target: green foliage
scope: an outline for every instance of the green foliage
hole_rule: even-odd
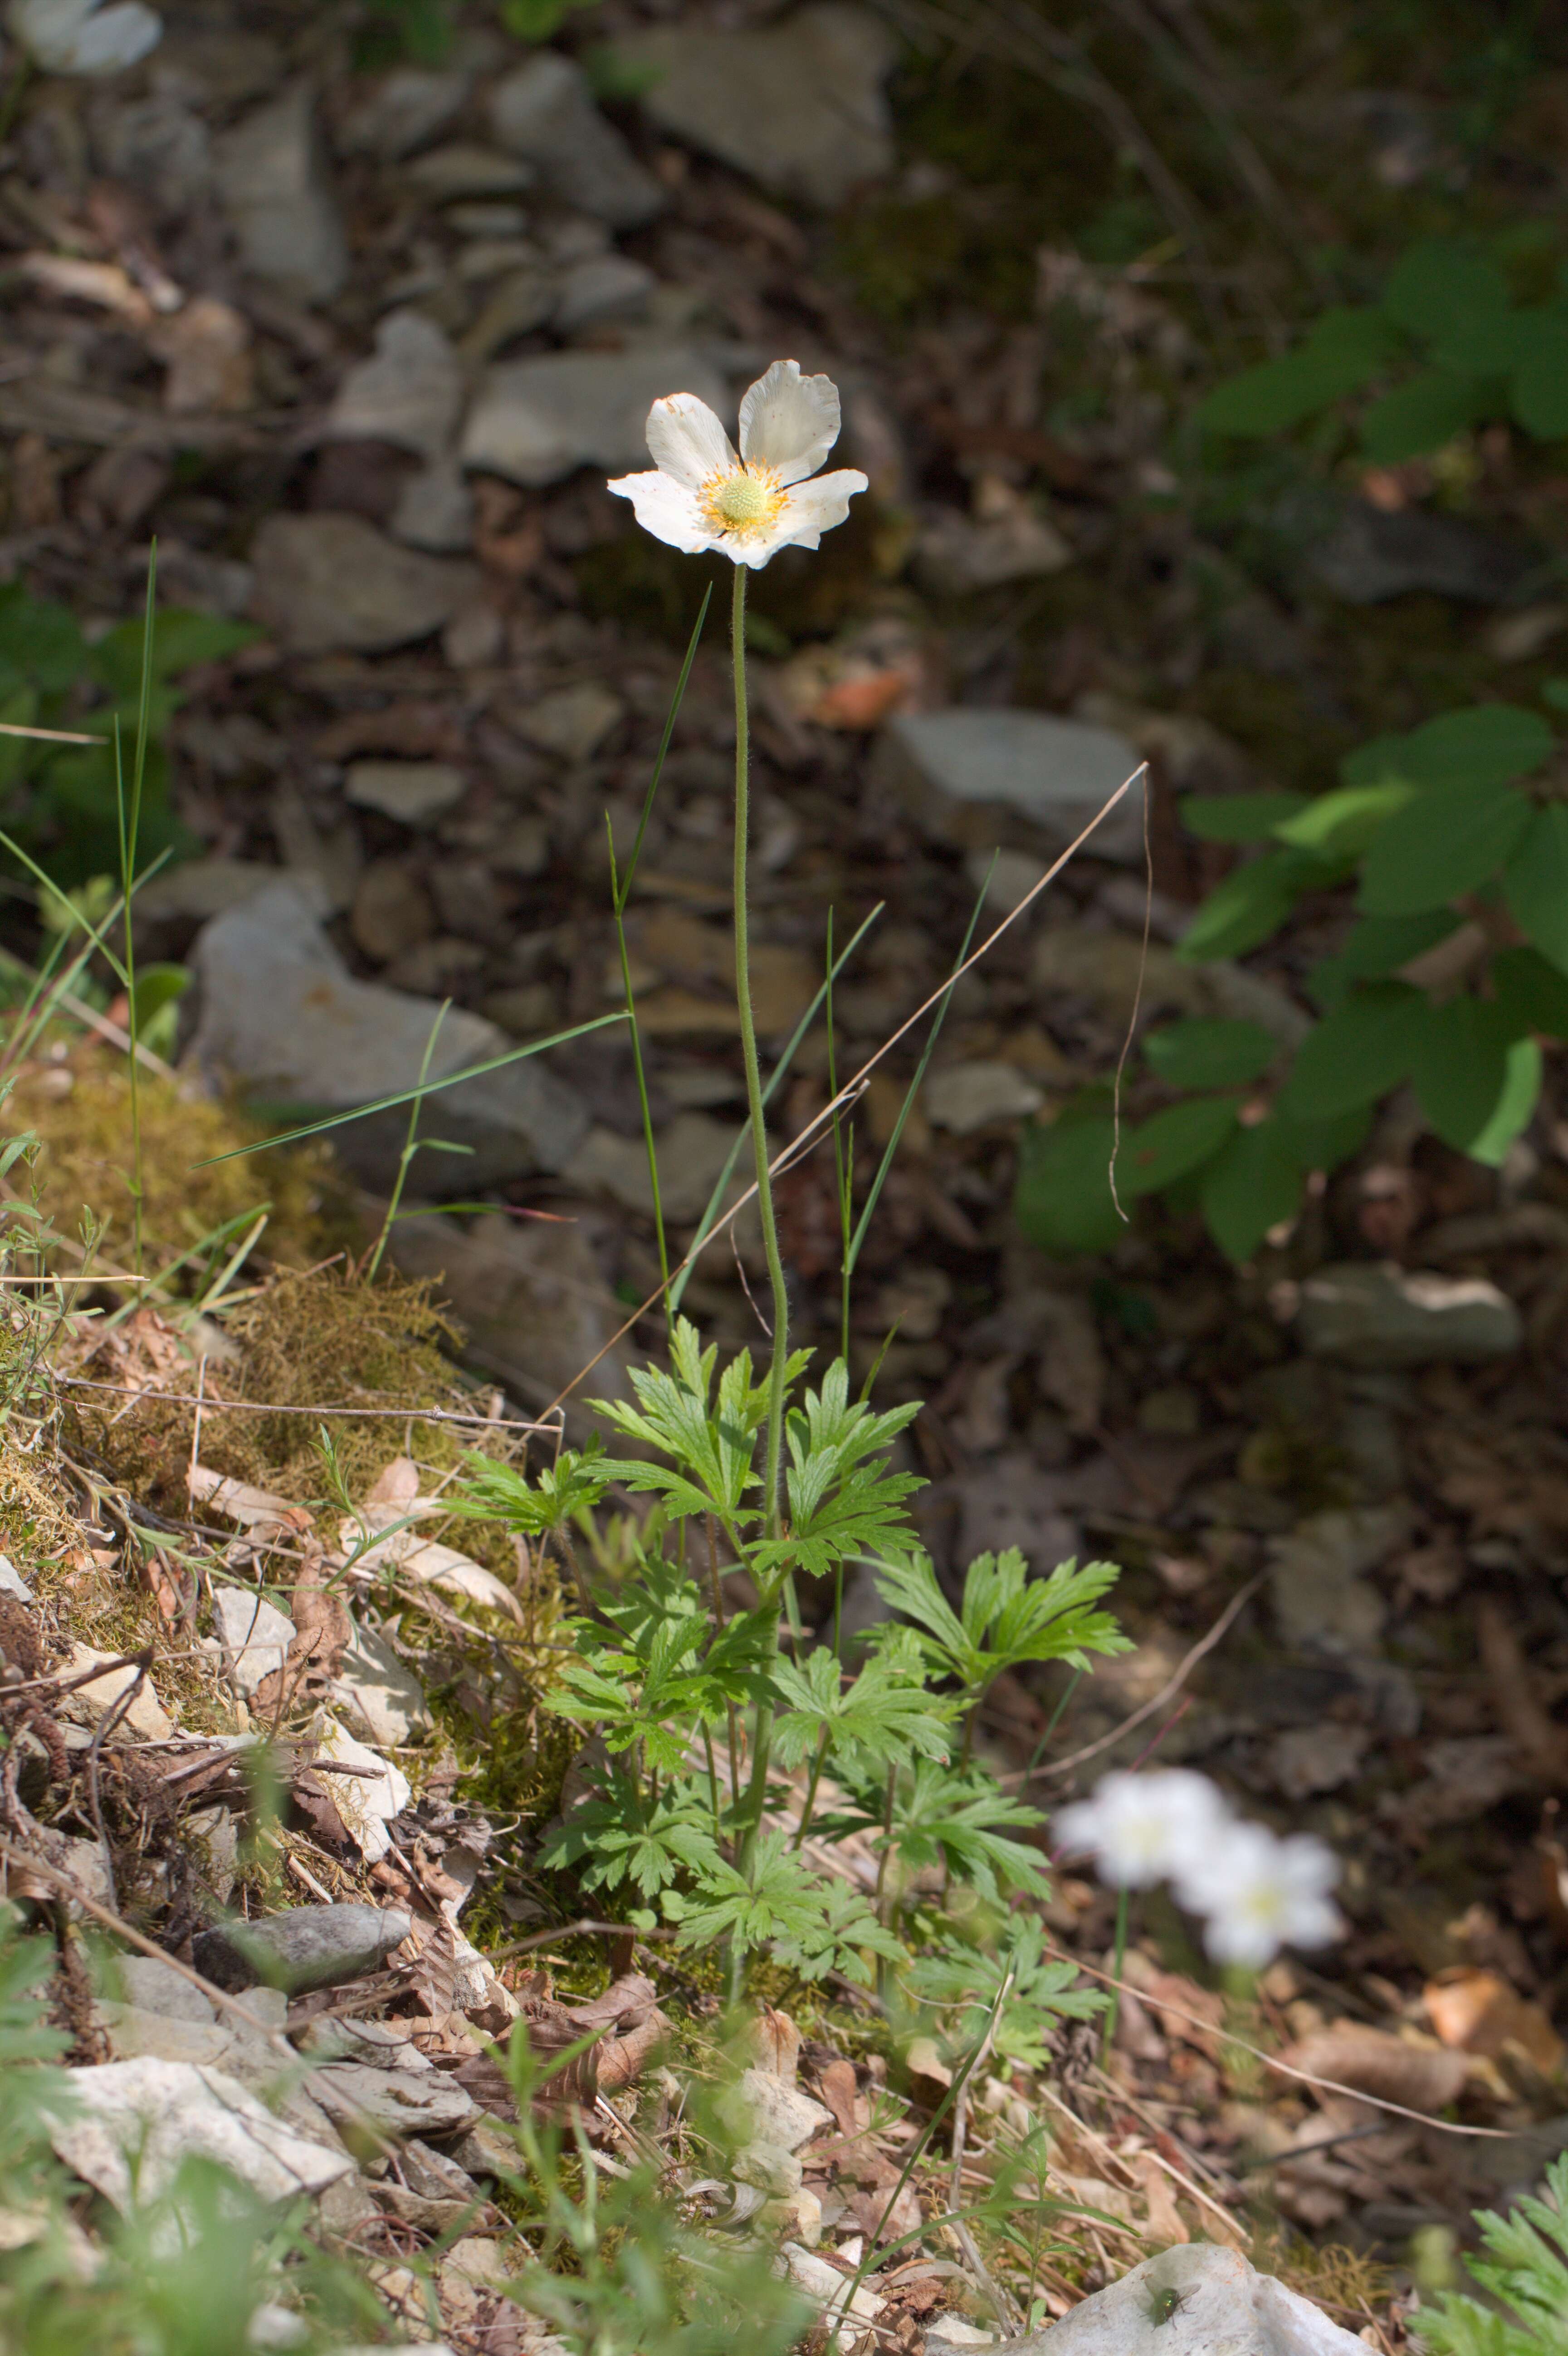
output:
[[[1325,311],[1292,351],[1248,369],[1220,385],[1199,405],[1198,421],[1210,434],[1244,439],[1270,439],[1359,403],[1345,434],[1354,434],[1362,462],[1389,465],[1430,453],[1488,420],[1509,420],[1540,441],[1568,435],[1568,287],[1538,303],[1516,304],[1504,266],[1478,245],[1435,238],[1412,247],[1393,268],[1378,304]]]
[[[516,1466],[475,1454],[468,1458],[466,1477],[443,1500],[445,1509],[460,1515],[496,1523],[522,1537],[537,1538],[578,1523],[600,1503],[611,1481],[602,1440],[595,1435],[582,1451],[564,1449],[554,1462],[544,1463],[532,1481]]]
[[[1024,1556],[1017,1547],[977,1557],[967,1569],[959,1612],[947,1602],[928,1557],[919,1553],[879,1568],[876,1585],[884,1601],[915,1624],[918,1642],[936,1673],[955,1678],[972,1706],[977,1704],[998,1675],[1025,1664],[1059,1660],[1087,1672],[1092,1651],[1109,1655],[1131,1649],[1113,1616],[1090,1608],[1117,1581],[1118,1567],[1100,1560],[1079,1567],[1073,1559],[1058,1566],[1046,1579],[1030,1580]]]
[[[1339,948],[1311,969],[1305,987],[1321,1014],[1288,1059],[1255,1023],[1187,1019],[1152,1033],[1143,1043],[1150,1075],[1181,1096],[1125,1128],[1115,1172],[1122,1203],[1161,1193],[1199,1207],[1211,1237],[1233,1261],[1249,1259],[1271,1230],[1295,1216],[1313,1171],[1330,1172],[1360,1149],[1380,1100],[1408,1083],[1435,1136],[1482,1164],[1499,1166],[1534,1114],[1542,1086],[1541,1041],[1568,1040],[1568,813],[1551,769],[1559,742],[1543,715],[1522,706],[1489,702],[1440,714],[1404,734],[1385,734],[1350,754],[1323,794],[1189,798],[1180,813],[1191,833],[1241,847],[1242,860],[1200,907],[1178,951],[1188,963],[1246,953],[1279,931],[1305,895],[1345,892],[1355,910]],[[1114,1126],[1100,1099],[1086,1099],[1021,1136],[1016,1213],[1029,1239],[1051,1252],[1104,1250],[1120,1231],[1110,1184]],[[1452,971],[1415,965],[1469,925]],[[1510,919],[1527,945],[1504,946]]]
[[[820,1979],[831,1969],[865,1985],[872,1978],[868,1956],[903,1961],[902,1943],[880,1922],[869,1900],[846,1883],[821,1879],[786,1848],[783,1834],[764,1834],[741,1866],[720,1862],[702,1879],[700,1899],[679,1909],[680,1942],[689,1947],[706,1947],[720,1940],[735,1942],[747,1951],[771,1945],[778,1960],[806,1980]]]
[[[857,1772],[916,1754],[945,1763],[950,1756],[949,1727],[960,1703],[927,1691],[923,1654],[908,1630],[900,1630],[872,1655],[855,1677],[848,1679],[839,1658],[825,1646],[807,1654],[802,1667],[782,1659],[773,1672],[775,1689],[787,1707],[773,1729],[773,1751],[781,1764],[792,1767],[817,1751]]]
[[[948,2011],[948,2040],[955,2049],[975,2045],[995,2015],[992,2047],[1001,2062],[1030,2071],[1046,2065],[1051,2031],[1062,2019],[1089,2019],[1104,2011],[1109,2001],[1104,1994],[1083,1987],[1073,1964],[1044,1957],[1044,1930],[1038,1917],[1019,1915],[1009,1918],[1005,1937],[995,1953],[988,1953],[955,1935],[947,1934],[917,1959],[909,1979],[918,1997]]]
[[[118,726],[127,750],[134,744],[141,697],[144,628],[141,617],[121,624],[90,648],[71,613],[58,604],[33,599],[19,581],[0,588],[0,719],[11,724],[77,731],[104,738],[101,746],[71,747],[22,738],[0,738],[0,823],[66,887],[113,870],[119,861],[113,736]],[[220,659],[255,638],[251,626],[173,608],[156,616],[149,712],[150,740],[138,840],[144,858],[185,847],[187,841],[169,808],[163,736],[182,699],[177,680],[195,666]]]
[[[897,1869],[896,1886],[906,1889],[923,1870],[938,1869],[949,1884],[965,1885],[995,1902],[1016,1891],[1042,1898],[1049,1891],[1040,1849],[1014,1835],[1038,1830],[1045,1821],[1040,1812],[1001,1790],[988,1770],[976,1765],[945,1767],[932,1760],[919,1760],[910,1768],[892,1771],[885,1782],[845,1773],[849,1804],[821,1818],[821,1830],[828,1837],[852,1831],[869,1836],[877,1850]]]
[[[504,27],[513,37],[530,45],[541,43],[552,38],[571,14],[593,4],[593,0],[502,0],[500,14]]]
[[[1505,2216],[1488,2211],[1477,2213],[1487,2255],[1467,2260],[1469,2271],[1496,2305],[1485,2306],[1467,2294],[1448,2291],[1411,2320],[1416,2344],[1430,2356],[1556,2356],[1568,2341],[1568,2155],[1555,2159],[1547,2171],[1546,2198],[1525,2197]]]

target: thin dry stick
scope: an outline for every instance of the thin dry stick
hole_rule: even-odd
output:
[[[435,1408],[410,1410],[399,1404],[366,1408],[287,1406],[278,1403],[216,1398],[208,1404],[217,1413],[248,1412],[269,1415],[306,1415],[316,1420],[323,1418],[384,1420],[409,1414],[412,1421],[528,1432],[553,1431],[558,1428],[551,1422],[501,1419]],[[198,1395],[173,1393],[158,1387],[116,1384],[63,1374],[57,1378],[61,1384],[165,1403],[201,1407],[204,1401]]]
[[[1143,802],[1143,842],[1146,868],[1146,901],[1144,923],[1134,1000],[1115,1076],[1113,1094],[1113,1144],[1107,1175],[1114,1205],[1124,1225],[1128,1223],[1128,1215],[1123,1206],[1117,1185],[1116,1167],[1121,1145],[1122,1088],[1125,1071],[1136,1030],[1148,958],[1154,885],[1149,825],[1150,781],[1146,775]]]
[[[871,1072],[908,1033],[981,960],[1064,868],[1141,776],[1147,776],[1147,764],[1142,764],[1107,799],[1087,825],[977,949],[922,1003],[770,1164],[770,1174],[775,1176],[827,1133],[834,1118],[860,1095]],[[560,1408],[663,1296],[662,1283],[624,1323],[543,1411],[548,1416]],[[677,1276],[739,1216],[759,1191],[753,1181],[671,1273]]]
[[[1279,2074],[1319,2091],[1339,2094],[1389,2115],[1434,2130],[1474,2139],[1508,2140],[1513,2131],[1456,2123],[1375,2096],[1367,2091],[1322,2077],[1280,2060],[1231,2031],[1160,1997],[1157,2009],[1162,2014],[1185,2022],[1251,2056]],[[1144,1993],[1125,1981],[1088,1964],[1046,1938],[1045,1948],[1085,1976],[1115,1990],[1144,1999]]]
[[[1154,1714],[1175,1695],[1193,1668],[1221,1641],[1237,1617],[1260,1589],[1268,1574],[1261,1573],[1252,1580],[1230,1602],[1210,1631],[1183,1658],[1164,1687],[1112,1731],[1062,1760],[1013,1773],[999,1779],[1003,1788],[1010,1788],[1044,1776],[1066,1773],[1116,1743]]]
[[[101,1755],[106,1738],[126,1715],[146,1679],[147,1665],[144,1658],[129,1684],[99,1722],[88,1751],[88,1775],[90,1805],[101,1852],[103,1867],[112,1904],[118,1906],[118,1894],[112,1851],[102,1814],[100,1778]]]

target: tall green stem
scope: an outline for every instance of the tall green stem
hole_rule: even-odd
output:
[[[772,1293],[773,1326],[765,1448],[763,1499],[764,1536],[776,1541],[782,1526],[780,1483],[788,1337],[788,1299],[779,1246],[769,1169],[763,1091],[750,986],[748,880],[749,823],[749,718],[745,658],[746,568],[735,565],[731,620],[736,737],[733,916],[737,996],[757,1189],[757,1206]],[[758,1701],[753,1719],[752,1767],[740,1847],[740,1869],[749,1871],[765,1804],[773,1714],[766,1701]],[[730,1974],[731,1999],[738,1997],[743,1954],[738,1942],[731,1944]],[[773,1643],[776,1648],[778,1621],[774,1616]]]
[[[736,735],[733,916],[737,996],[758,1196],[758,1212],[772,1293],[773,1324],[763,1499],[766,1537],[776,1540],[780,1528],[780,1477],[787,1348],[788,1299],[778,1240],[769,1168],[761,1076],[750,984],[748,882],[749,823],[749,717],[745,660],[746,567],[735,564],[732,605],[732,648]]]

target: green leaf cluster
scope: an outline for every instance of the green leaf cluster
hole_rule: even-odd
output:
[[[136,739],[144,629],[141,616],[120,625],[90,646],[66,606],[32,597],[18,581],[0,588],[0,722],[101,735],[101,746],[66,747],[34,739],[0,736],[0,826],[43,862],[58,884],[67,888],[119,868],[114,737],[118,725],[128,755]],[[183,698],[177,682],[184,672],[232,653],[257,636],[252,626],[209,615],[168,608],[155,617],[149,717],[149,746],[138,838],[144,856],[197,847],[182,831],[169,807],[164,735]]]
[[[1360,458],[1385,466],[1428,454],[1487,421],[1506,419],[1540,441],[1568,436],[1568,288],[1561,287],[1543,302],[1516,303],[1505,267],[1480,244],[1436,237],[1411,247],[1399,260],[1375,305],[1331,307],[1319,316],[1293,350],[1243,370],[1217,387],[1199,407],[1198,421],[1210,434],[1241,439],[1268,439],[1301,427],[1353,401]]]
[[[1469,2271],[1488,2297],[1488,2305],[1465,2293],[1447,2291],[1411,2319],[1415,2343],[1430,2356],[1555,2356],[1568,2342],[1568,2157],[1555,2158],[1546,2172],[1546,2198],[1525,2196],[1505,2216],[1486,2211],[1477,2214],[1486,2254],[1466,2260]]]

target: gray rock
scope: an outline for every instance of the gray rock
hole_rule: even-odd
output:
[[[615,252],[584,259],[569,271],[561,284],[552,323],[564,337],[611,321],[635,317],[644,313],[659,283],[654,272],[643,264]]]
[[[1046,2331],[1007,2343],[1008,2356],[1364,2356],[1364,2343],[1272,2276],[1258,2274],[1240,2253],[1213,2244],[1197,2243],[1171,2247],[1074,2308]]]
[[[368,2124],[384,2135],[423,2136],[449,2135],[472,2124],[481,2108],[453,2074],[433,2070],[424,2072],[378,2068],[362,2062],[334,2062],[312,2072],[308,2083],[310,2093],[336,2125]]]
[[[388,527],[393,538],[402,544],[434,554],[453,555],[471,552],[475,540],[475,505],[473,492],[464,477],[454,457],[447,454],[405,483]]]
[[[1016,495],[1008,494],[1013,502],[1006,511],[976,519],[952,508],[936,510],[920,529],[912,556],[920,584],[933,594],[960,595],[1017,581],[1053,574],[1073,562],[1073,550],[1054,525]]]
[[[184,212],[205,201],[210,195],[213,166],[210,134],[205,122],[175,89],[165,86],[130,102],[112,97],[94,111],[94,145],[101,167],[107,176],[137,189],[163,216]]]
[[[209,1998],[167,1964],[147,1956],[125,1954],[116,1960],[128,2005],[171,2019],[193,2022],[213,2022],[217,2016]]]
[[[1418,591],[1449,596],[1467,603],[1496,605],[1507,602],[1538,564],[1531,551],[1458,518],[1410,508],[1390,513],[1360,499],[1346,499],[1321,512],[1316,501],[1299,516],[1291,509],[1284,518],[1285,530],[1301,544],[1300,562],[1308,574],[1347,603],[1370,605]]]
[[[236,236],[246,270],[308,303],[329,302],[346,284],[350,265],[347,244],[317,126],[314,93],[301,82],[250,115],[217,143],[217,177],[221,201]]]
[[[579,1228],[512,1222],[498,1215],[478,1219],[468,1231],[437,1215],[400,1220],[393,1228],[389,1255],[406,1276],[432,1278],[466,1334],[464,1355],[469,1364],[497,1377],[526,1404],[547,1407],[603,1351],[625,1314],[607,1287],[589,1244]],[[623,1355],[616,1349],[596,1365],[592,1387],[599,1396],[629,1399],[632,1396]],[[589,1428],[575,1398],[567,1401],[568,1430],[578,1443]]]
[[[473,2179],[521,2174],[523,2165],[517,2142],[494,2117],[482,2113],[453,2148],[452,2158]]]
[[[1518,1308],[1497,1286],[1481,1278],[1452,1278],[1425,1270],[1405,1271],[1393,1263],[1352,1263],[1327,1266],[1302,1282],[1297,1328],[1303,1345],[1315,1355],[1359,1366],[1410,1366],[1437,1362],[1477,1363],[1510,1356],[1521,1346],[1524,1330]]]
[[[0,1593],[8,1594],[22,1601],[30,1603],[34,1601],[32,1591],[17,1571],[7,1556],[0,1553]]]
[[[383,652],[433,634],[473,599],[480,580],[475,566],[400,548],[357,515],[324,512],[272,514],[262,522],[252,545],[252,615],[294,653]]]
[[[411,2189],[425,2199],[475,2202],[483,2197],[473,2179],[455,2160],[414,2137],[405,2145],[400,2158],[402,2171]]]
[[[1407,1534],[1408,1519],[1402,1508],[1385,1507],[1326,1510],[1301,1522],[1290,1534],[1271,1542],[1270,1593],[1278,1629],[1287,1643],[1322,1644],[1344,1651],[1363,1651],[1375,1646],[1386,1616],[1384,1601],[1364,1575],[1382,1561]]]
[[[548,354],[491,367],[479,386],[463,439],[464,465],[530,487],[553,482],[587,464],[615,473],[652,466],[645,438],[647,416],[654,401],[677,391],[690,391],[721,412],[729,406],[726,387],[708,360],[691,347],[645,346],[622,352]]]
[[[166,867],[137,890],[134,906],[139,923],[204,921],[240,905],[278,880],[278,869],[260,862],[216,855]]]
[[[342,1984],[380,1967],[388,1954],[410,1934],[411,1919],[402,1910],[349,1903],[300,1907],[251,1922],[237,1923],[198,1933],[192,1945],[195,1967],[216,1985],[232,1991],[260,1984],[295,1994]]]
[[[351,764],[346,776],[346,792],[350,803],[376,809],[411,829],[429,824],[460,800],[468,785],[464,771],[453,764],[418,761],[366,760]]]
[[[405,176],[411,185],[437,204],[470,198],[502,198],[520,194],[534,187],[538,176],[533,166],[518,158],[468,143],[453,143],[419,157]]]
[[[931,1123],[965,1137],[996,1122],[1020,1119],[1041,1109],[1045,1093],[1016,1066],[997,1060],[973,1059],[944,1066],[932,1073],[923,1091],[922,1104]]]
[[[827,207],[840,204],[859,184],[887,176],[895,162],[891,122],[882,87],[898,51],[891,32],[867,11],[831,1],[801,8],[782,24],[755,30],[720,31],[679,27],[652,29],[616,40],[616,59],[649,81],[641,97],[642,109],[661,129],[720,159],[777,193]]]
[[[462,110],[471,86],[471,76],[462,71],[440,71],[410,67],[392,71],[348,113],[337,135],[337,145],[344,153],[372,155],[386,161],[400,161],[438,136]]]
[[[286,879],[203,928],[191,957],[201,984],[201,1013],[190,1056],[215,1086],[231,1076],[251,1093],[274,1102],[331,1110],[362,1106],[416,1086],[440,1008],[433,1002],[352,979],[321,928],[315,902],[297,884]],[[522,1061],[453,1085],[424,1103],[424,1131],[475,1149],[462,1163],[464,1187],[483,1187],[537,1168],[560,1169],[589,1129],[587,1112],[571,1090],[535,1061]],[[348,1124],[332,1133],[338,1157],[372,1184],[390,1183],[406,1134],[407,1108],[400,1107]],[[428,1077],[440,1081],[507,1052],[510,1042],[496,1027],[459,1009],[448,1010],[430,1056]]]
[[[937,712],[900,714],[891,721],[879,748],[878,764],[883,776],[901,792],[923,827],[937,840],[965,848],[990,848],[1020,819],[1051,848],[1063,848],[1081,832],[1111,795],[1139,769],[1140,756],[1127,740],[1109,730],[1034,711],[955,706]],[[1139,778],[1092,836],[1084,849],[1090,856],[1131,864],[1142,862],[1142,782]]]
[[[498,145],[535,166],[549,193],[614,229],[626,230],[648,221],[664,207],[664,191],[636,160],[623,136],[599,112],[581,69],[560,51],[545,49],[503,80],[491,101],[491,126]]]
[[[376,355],[352,367],[343,380],[326,421],[329,438],[367,438],[410,449],[432,465],[447,451],[461,412],[464,396],[463,369],[451,342],[438,324],[417,309],[399,309],[389,314],[378,324]]]
[[[334,1699],[363,1722],[374,1744],[395,1747],[408,1744],[430,1733],[433,1723],[423,1689],[418,1679],[378,1631],[364,1622],[356,1622],[352,1643],[344,1655],[342,1671],[334,1687]]]
[[[657,1137],[661,1205],[667,1219],[696,1220],[705,1208],[734,1143],[738,1130],[698,1110],[679,1113]],[[589,1130],[561,1173],[566,1182],[587,1192],[606,1194],[627,1208],[652,1215],[653,1195],[645,1144],[597,1125]],[[747,1174],[738,1162],[735,1192],[746,1183]]]
[[[182,2163],[194,2157],[226,2167],[263,2201],[279,2202],[318,2192],[354,2170],[354,2162],[344,2149],[332,2150],[291,2130],[231,2075],[188,2062],[143,2057],[70,2072],[75,2107],[69,2115],[48,2122],[49,2136],[59,2159],[123,2213],[167,2193]]]
[[[254,1590],[213,1587],[212,1594],[219,1632],[229,1671],[246,1695],[252,1695],[266,1676],[281,1669],[297,1633],[293,1622]]]

